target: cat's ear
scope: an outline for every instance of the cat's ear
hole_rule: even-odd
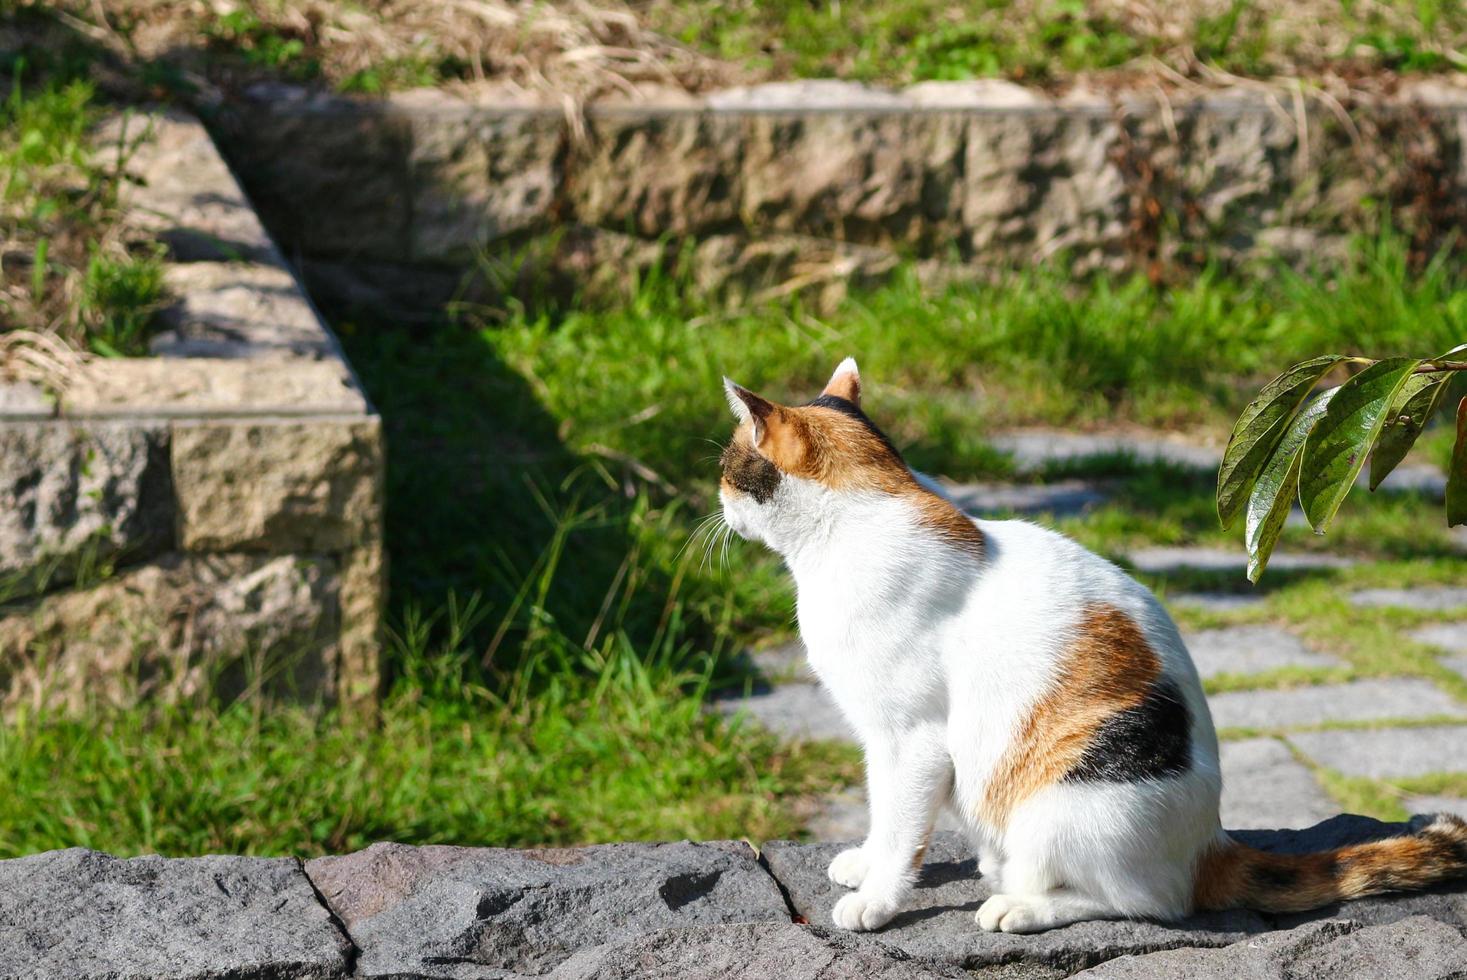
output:
[[[742,423],[752,422],[756,430],[761,429],[770,417],[775,414],[776,406],[772,403],[737,384],[725,376],[723,380],[727,400],[736,418]]]
[[[832,396],[841,398],[859,407],[861,392],[861,385],[858,368],[854,358],[847,357],[837,367],[834,373],[822,392],[822,396]]]

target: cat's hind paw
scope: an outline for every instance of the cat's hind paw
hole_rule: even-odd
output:
[[[1039,931],[1049,927],[1035,904],[1021,897],[1002,894],[992,896],[981,905],[975,916],[977,923],[983,930],[991,932],[1020,933]]]
[[[828,876],[832,882],[845,887],[855,889],[861,886],[869,871],[870,863],[862,847],[857,847],[842,851],[833,859],[828,868]]]
[[[832,913],[832,919],[838,927],[853,931],[869,931],[878,929],[887,924],[893,917],[897,910],[896,904],[876,897],[856,892],[844,896],[837,903]]]

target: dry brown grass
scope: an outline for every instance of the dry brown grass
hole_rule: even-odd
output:
[[[495,95],[581,101],[679,91],[694,94],[733,84],[805,76],[850,77],[896,85],[958,73],[992,74],[1051,87],[1143,85],[1224,87],[1245,79],[1304,83],[1334,93],[1393,86],[1397,69],[1451,72],[1467,66],[1467,11],[1455,0],[1428,3],[1322,0],[1176,0],[1096,0],[1079,8],[1053,0],[959,3],[942,0],[892,0],[868,4],[776,0],[364,0],[17,0],[24,5],[52,7],[76,30],[128,59],[166,59],[199,87],[227,87],[265,76],[292,76],[361,91],[437,83],[491,88]]]

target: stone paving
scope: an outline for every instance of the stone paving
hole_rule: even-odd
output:
[[[1242,829],[1310,826],[1346,808],[1328,793],[1329,769],[1344,776],[1387,781],[1460,774],[1467,783],[1467,705],[1432,677],[1372,676],[1338,680],[1350,661],[1276,623],[1249,623],[1183,632],[1203,681],[1225,679],[1227,688],[1208,696],[1222,738],[1224,825]],[[751,654],[751,665],[766,681],[750,697],[729,697],[717,703],[724,713],[746,712],[752,719],[792,738],[850,739],[844,720],[804,664],[797,640]],[[1432,621],[1401,630],[1402,643],[1424,645],[1441,665],[1467,679],[1467,586],[1356,589],[1344,597],[1359,610],[1403,610]],[[1017,470],[1036,472],[1053,463],[1080,464],[1088,455],[1124,455],[1182,466],[1214,465],[1216,452],[1162,438],[1136,441],[1052,433],[1022,433],[998,442],[1014,454]],[[971,512],[1077,514],[1107,498],[1102,481],[1069,480],[1050,485],[944,484],[950,495]],[[1242,552],[1206,547],[1139,548],[1126,556],[1138,569],[1163,575],[1180,570],[1237,572],[1240,577],[1246,562]],[[853,787],[830,795],[811,815],[806,830],[815,840],[848,840],[863,835],[866,820],[862,790]],[[1260,608],[1261,594],[1196,591],[1165,595],[1163,601],[1180,615],[1195,611],[1226,616]],[[1467,800],[1381,787],[1410,813],[1443,810],[1467,814]],[[1356,564],[1343,556],[1284,553],[1274,555],[1269,568],[1327,572]],[[1397,485],[1433,491],[1439,485],[1416,468],[1400,478]]]

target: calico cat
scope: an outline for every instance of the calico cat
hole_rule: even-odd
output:
[[[917,874],[938,809],[949,806],[978,848],[980,873],[993,881],[993,893],[976,913],[982,929],[1029,933],[1087,919],[1131,917],[1175,919],[1203,909],[1301,910],[1388,890],[1416,888],[1467,872],[1467,822],[1448,815],[1415,818],[1409,835],[1307,855],[1268,854],[1236,842],[1219,826],[1219,747],[1198,676],[1176,627],[1152,593],[1121,570],[1059,534],[1027,522],[972,520],[905,464],[900,453],[862,411],[858,367],[847,358],[817,399],[799,408],[777,405],[725,379],[726,395],[739,424],[721,459],[723,518],[740,537],[764,543],[782,556],[796,581],[799,629],[812,666],[859,738],[865,756],[870,806],[869,837],[831,861],[829,878],[851,889],[833,909],[835,924],[853,930],[877,930],[900,910]]]

